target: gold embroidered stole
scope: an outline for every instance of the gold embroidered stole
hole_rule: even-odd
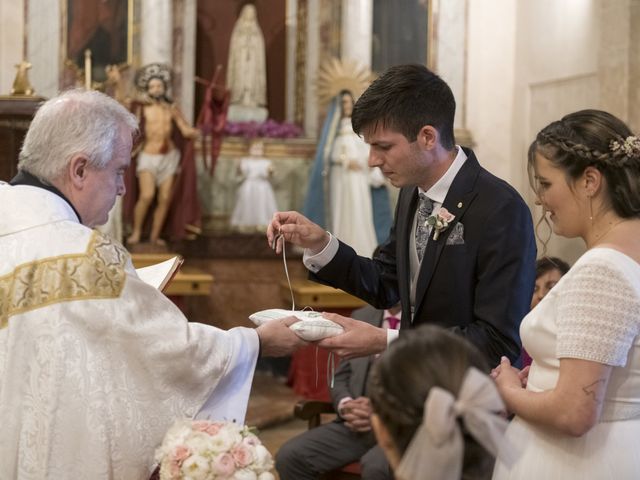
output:
[[[65,301],[95,299],[117,298],[124,287],[126,275],[125,269],[128,253],[123,247],[104,236],[95,230],[84,253],[70,254],[47,258],[19,265],[10,273],[0,277],[0,329],[6,328],[10,316]]]

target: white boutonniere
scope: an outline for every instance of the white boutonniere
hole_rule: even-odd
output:
[[[437,240],[441,232],[447,229],[451,222],[455,219],[455,215],[451,214],[446,208],[441,208],[435,215],[431,215],[426,219],[425,226],[428,225],[432,227],[434,231],[433,240]]]

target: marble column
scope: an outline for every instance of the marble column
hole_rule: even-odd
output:
[[[182,69],[181,82],[180,105],[184,114],[192,123],[195,121],[194,114],[195,75],[196,42],[197,0],[184,0],[184,6],[182,26],[182,46],[180,62]]]
[[[319,65],[319,24],[318,20],[319,16],[319,0],[308,0],[307,5],[307,49],[305,80],[305,99],[304,122],[305,136],[315,138],[318,134],[318,105],[316,99],[315,80],[317,77]]]
[[[141,5],[141,61],[142,65],[154,62],[159,62],[169,64],[172,62],[173,23],[172,14],[172,4],[171,0],[142,0]]]
[[[286,29],[286,43],[287,47],[286,58],[286,88],[285,93],[286,97],[285,101],[286,109],[285,115],[288,122],[293,122],[295,119],[295,110],[296,58],[295,48],[296,42],[297,20],[297,0],[286,0],[286,15],[285,19]]]
[[[436,31],[428,37],[434,40],[434,44],[430,45],[434,71],[446,81],[452,90],[457,104],[457,111],[454,125],[456,129],[466,129],[466,110],[465,106],[466,82],[467,0],[432,0],[432,10],[431,14],[436,16],[438,22],[429,22]]]
[[[61,49],[62,42],[61,35],[62,31],[61,24],[61,2],[46,0],[28,0],[27,17],[27,33],[28,37],[26,58],[33,66],[29,73],[31,82],[35,89],[37,94],[46,97],[51,97],[57,95],[59,88],[60,60],[62,56]]]
[[[342,11],[341,56],[343,60],[353,60],[366,67],[371,67],[372,47],[373,13],[373,0],[343,0]]]

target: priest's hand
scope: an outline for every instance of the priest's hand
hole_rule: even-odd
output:
[[[324,312],[323,317],[341,325],[344,329],[344,333],[321,340],[316,344],[346,359],[380,353],[387,349],[387,333],[386,329],[376,327],[368,323],[339,315],[334,313],[328,313]]]
[[[290,355],[300,347],[307,345],[307,342],[301,339],[289,326],[299,321],[296,317],[291,316],[276,320],[269,321],[261,325],[256,329],[259,338],[261,349],[261,356],[278,357]]]
[[[278,253],[282,252],[283,241],[287,241],[304,248],[310,249],[312,255],[316,254],[323,250],[329,242],[330,237],[328,232],[299,213],[294,211],[276,212],[273,216],[270,224],[267,229],[267,238],[270,246]]]

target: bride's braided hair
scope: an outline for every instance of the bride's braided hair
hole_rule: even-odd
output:
[[[607,112],[596,110],[583,110],[568,115],[550,124],[539,132],[529,149],[528,162],[529,175],[533,188],[536,189],[534,177],[535,154],[539,153],[546,158],[556,167],[562,169],[570,180],[577,180],[588,166],[592,166],[601,171],[606,180],[611,208],[622,218],[640,217],[640,139],[633,135],[625,123]]]

